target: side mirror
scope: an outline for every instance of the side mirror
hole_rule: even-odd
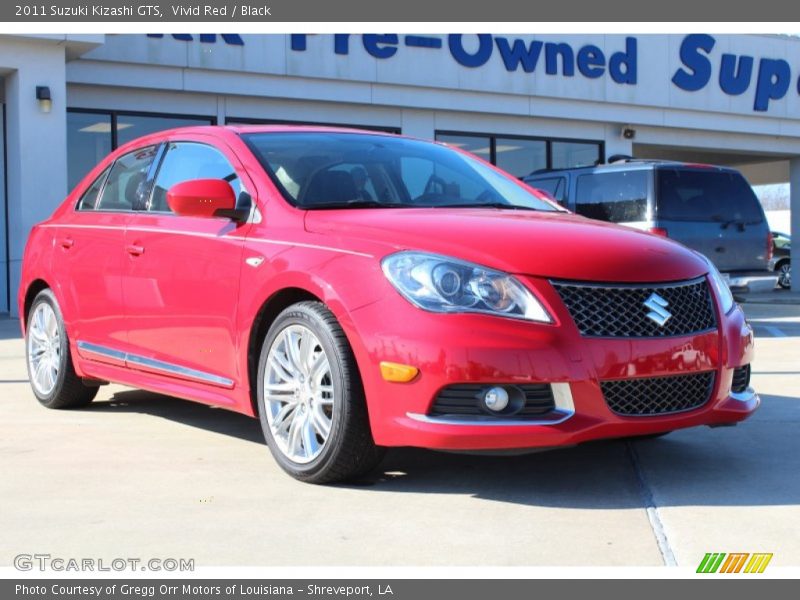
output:
[[[171,187],[167,192],[167,204],[174,213],[181,216],[205,217],[222,216],[230,217],[231,213],[236,211],[236,199],[233,190],[229,183],[221,179],[197,179],[181,182]]]

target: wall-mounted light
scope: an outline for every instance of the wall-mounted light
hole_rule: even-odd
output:
[[[40,111],[44,113],[50,113],[52,108],[52,100],[50,88],[47,86],[36,86],[36,98],[39,104]]]

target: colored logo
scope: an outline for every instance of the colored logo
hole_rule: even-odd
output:
[[[646,308],[650,309],[646,316],[662,327],[673,316],[666,308],[669,304],[667,300],[666,300],[656,293],[652,293],[643,304]]]
[[[706,553],[696,570],[697,573],[763,573],[773,557],[773,553]]]

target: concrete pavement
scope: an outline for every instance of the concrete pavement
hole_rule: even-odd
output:
[[[355,486],[318,487],[294,482],[276,466],[262,440],[259,422],[230,412],[117,386],[104,387],[91,407],[73,412],[41,409],[29,389],[16,321],[0,321],[0,565],[9,565],[17,553],[45,553],[67,557],[193,557],[198,565],[657,565],[672,562],[693,568],[706,552],[774,552],[773,565],[800,565],[800,306],[746,305],[759,337],[753,380],[764,402],[756,416],[736,428],[685,430],[648,442],[600,442],[574,448],[516,457],[478,457],[409,450],[391,451],[378,476]]]

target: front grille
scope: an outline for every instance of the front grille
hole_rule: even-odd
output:
[[[607,404],[612,411],[620,415],[629,416],[654,416],[682,412],[698,408],[707,402],[712,392],[715,378],[715,371],[708,371],[694,374],[662,377],[601,381],[600,385]]]
[[[432,416],[476,416],[484,417],[488,415],[506,417],[506,415],[492,413],[483,407],[482,402],[483,395],[486,390],[495,386],[484,384],[459,384],[446,387],[440,390],[429,413]],[[522,419],[532,418],[546,414],[555,409],[554,398],[550,384],[528,384],[524,385],[503,386],[507,388],[513,387],[519,389],[524,396],[524,404],[511,416]]]
[[[597,337],[662,337],[686,335],[707,331],[716,328],[716,319],[707,282],[703,279],[665,285],[653,284],[590,284],[556,281],[552,282],[582,335]],[[662,307],[671,315],[662,326],[647,315],[653,310],[645,305],[654,293],[668,303]]]
[[[750,381],[751,369],[749,364],[742,367],[736,368],[733,373],[732,388],[731,387],[733,393],[742,393],[746,391],[749,386]]]

